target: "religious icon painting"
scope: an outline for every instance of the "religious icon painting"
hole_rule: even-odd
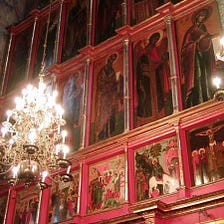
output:
[[[168,2],[173,2],[171,3],[176,4],[182,1],[183,0],[173,0],[169,1],[163,0],[165,1],[157,0],[132,0],[131,13],[132,11],[131,17],[132,15],[132,25],[138,24],[139,23],[150,17],[154,16],[157,12],[157,8]]]
[[[213,123],[210,123],[200,127],[194,129],[187,132],[187,141],[188,145],[189,155],[191,159],[191,166],[193,175],[194,183],[196,186],[219,180],[220,178],[224,178],[224,120]]]
[[[4,223],[4,218],[6,210],[8,195],[7,193],[6,195],[0,196],[0,223]]]
[[[25,188],[23,189],[18,192],[16,196],[16,209],[14,219],[14,224],[27,223],[36,223],[36,221],[39,203],[39,189],[35,186],[31,186],[27,188]]]
[[[217,87],[214,86],[211,79],[216,76],[222,66],[224,68],[224,63],[221,59],[220,53],[221,49],[217,50],[217,40],[220,39],[221,30],[221,26],[216,1],[212,4],[204,7],[176,21],[176,32],[177,46],[179,57],[180,76],[182,96],[182,103],[184,108],[188,108],[194,106],[212,99],[214,91]]]
[[[15,36],[15,45],[13,49],[11,49],[13,53],[12,54],[12,58],[10,68],[9,75],[7,78],[8,82],[7,83],[7,93],[12,90],[16,88],[21,81],[25,80],[26,75],[27,71],[26,72],[27,67],[27,63],[29,58],[29,50],[31,46],[31,40],[32,34],[33,24],[29,26],[24,30],[20,33]]]
[[[96,164],[90,165],[89,168],[89,178],[88,201],[88,211],[89,213],[97,211],[116,207],[120,205],[124,202],[125,198],[125,164],[124,155],[119,155],[109,159]]]
[[[172,114],[173,110],[172,103],[172,98],[170,82],[169,56],[168,49],[168,43],[167,34],[166,30],[162,30],[162,29],[150,34],[143,39],[137,41],[133,43],[133,63],[134,85],[134,106],[135,126],[139,126],[158,119],[166,116]]]
[[[111,1],[103,0],[97,0],[96,3],[97,7],[96,8],[96,16],[95,37],[95,45],[99,44],[100,43],[115,35],[116,35],[116,29],[120,28],[122,25],[122,6],[123,0],[115,0]]]
[[[32,10],[37,9],[41,9],[47,6],[48,4],[49,6],[50,0],[40,0],[36,2],[34,1],[28,1],[24,10],[24,14],[22,15],[28,15]]]
[[[73,178],[72,181],[66,182],[60,181],[58,177],[53,181],[52,180],[51,193],[49,211],[49,218],[48,222],[49,224],[54,223],[56,223],[71,219],[77,212],[79,188],[79,171],[75,171],[71,173],[71,174]]]
[[[150,0],[152,1],[146,0],[148,1],[140,0],[132,0],[132,25],[133,25],[137,24],[154,15],[157,13],[156,10],[159,6],[161,6],[162,1],[156,0]]]
[[[64,110],[64,114],[63,116],[66,122],[65,128],[68,132],[67,140],[66,140],[70,147],[72,147],[70,151],[74,151],[80,148],[81,140],[82,136],[83,106],[84,98],[83,100],[84,94],[84,84],[85,86],[84,78],[84,74],[83,70],[80,70],[69,76],[60,81],[59,88],[61,100],[61,104]]]
[[[59,9],[57,7],[56,11],[53,11],[50,19],[50,23],[49,25],[47,41],[45,53],[45,58],[44,62],[45,70],[46,71],[49,66],[55,63],[54,60],[55,47],[58,25],[59,18],[58,17],[59,13],[58,12]],[[37,49],[34,64],[33,73],[32,77],[34,78],[37,77],[40,72],[42,64],[44,47],[46,35],[47,23],[47,18],[45,17],[41,19],[40,26],[38,34],[38,38]]]
[[[94,67],[93,90],[91,99],[92,99],[91,106],[92,104],[91,113],[91,129],[90,142],[93,143],[103,140],[116,135],[122,133],[124,129],[124,121],[123,90],[123,84],[124,80],[122,72],[123,70],[123,56],[122,49],[118,50],[120,51],[113,52],[108,55],[102,59],[100,59],[94,63]]]
[[[145,146],[139,149],[135,152],[135,184],[136,200],[139,201],[144,200],[150,198],[158,197],[158,196],[171,193],[176,192],[179,187],[180,177],[179,163],[178,154],[178,146],[176,137],[172,137],[161,141]]]
[[[78,53],[78,50],[84,47],[87,43],[86,44],[87,38],[87,33],[88,5],[89,1],[85,0],[71,0],[73,1],[69,1],[66,5],[67,6],[66,11],[66,18],[65,29],[63,45],[62,60],[63,61],[64,61],[74,56]]]

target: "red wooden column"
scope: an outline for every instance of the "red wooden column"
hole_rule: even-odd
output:
[[[40,190],[39,197],[38,212],[37,210],[36,224],[44,224],[48,223],[49,204],[50,194],[51,188],[49,187],[43,190]],[[48,179],[46,179],[46,183],[49,184],[50,184],[50,180]]]
[[[182,158],[185,160],[182,159],[183,163],[182,161],[183,182],[184,182],[183,188],[191,188],[189,187],[193,186],[191,175],[191,168],[190,170],[191,163],[191,159],[190,159],[187,147],[186,135],[186,131],[180,128],[179,131],[179,135]]]
[[[129,178],[133,177],[133,174],[129,175],[129,170],[130,170],[129,168],[131,164],[130,164],[129,160],[129,156],[128,151],[129,153],[128,147],[128,143],[126,143],[128,142],[124,143],[124,148],[125,164],[125,203],[129,203],[130,194],[129,187],[129,182],[130,184]]]
[[[192,183],[190,171],[190,167],[191,161],[190,161],[187,149],[187,145],[186,141],[185,130],[181,129],[179,120],[178,119],[175,123],[174,121],[172,125],[175,131],[177,139],[178,147],[179,168],[180,176],[180,182],[179,180],[180,187],[178,193],[180,198],[183,197],[189,196],[189,189],[192,185]]]
[[[81,211],[82,199],[82,189],[83,185],[82,181],[83,173],[82,175],[83,169],[83,164],[82,160],[79,164],[79,184],[78,193],[77,206],[76,215],[74,217],[73,221],[76,223],[81,223],[82,221],[82,219],[80,215]]]
[[[128,195],[129,203],[132,204],[132,203],[136,202],[136,198],[135,183],[135,172],[134,163],[135,165],[134,156],[134,150],[131,148],[129,148],[127,152],[128,171]]]
[[[180,180],[179,179],[180,188],[183,188],[185,186],[184,181],[183,165],[182,149],[180,133],[180,129],[179,120],[178,120],[172,124],[175,130],[177,140],[178,148],[178,152],[179,164]]]
[[[6,208],[4,219],[4,224],[12,224],[13,222],[15,210],[16,202],[16,192],[14,188],[12,187],[10,187],[9,190],[7,203]]]
[[[81,176],[80,181],[81,179],[81,183],[80,187],[81,187],[80,192],[81,196],[80,199],[80,208],[79,212],[80,216],[84,216],[86,213],[87,208],[88,194],[87,195],[88,189],[88,165],[84,162],[86,161],[82,161],[82,171],[79,172],[81,172]]]

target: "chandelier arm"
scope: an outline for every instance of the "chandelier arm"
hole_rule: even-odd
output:
[[[14,162],[10,163],[5,163],[1,161],[0,160],[0,165],[7,166],[11,166],[15,163]]]
[[[60,183],[60,180],[58,181],[55,179],[50,175],[49,174],[48,178],[55,183],[58,183],[56,184]]]
[[[0,176],[3,175],[4,175],[11,171],[12,167],[9,167],[6,171],[0,172]],[[7,165],[8,165],[8,164],[7,163]]]

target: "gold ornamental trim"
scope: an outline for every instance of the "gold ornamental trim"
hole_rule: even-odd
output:
[[[140,215],[144,216],[147,214],[151,214],[153,213],[161,218],[169,218],[190,213],[198,212],[199,211],[213,208],[223,206],[224,204],[224,190],[219,190],[221,191],[218,191],[202,195],[194,195],[189,198],[186,198],[178,200],[178,201],[167,204],[163,202],[159,199],[153,201],[149,201],[139,202],[136,204],[130,206],[130,209],[133,213],[138,214],[142,214]]]

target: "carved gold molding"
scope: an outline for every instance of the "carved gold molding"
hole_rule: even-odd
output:
[[[134,213],[142,215],[144,217],[148,214],[152,214],[153,211],[155,213],[155,217],[165,218],[169,218],[187,214],[200,211],[201,209],[205,210],[217,207],[223,206],[224,200],[224,190],[221,190],[217,192],[208,193],[208,194],[192,196],[191,198],[186,198],[178,200],[178,201],[167,204],[158,199],[153,201],[147,201],[139,202],[131,206],[130,205],[130,210]]]

